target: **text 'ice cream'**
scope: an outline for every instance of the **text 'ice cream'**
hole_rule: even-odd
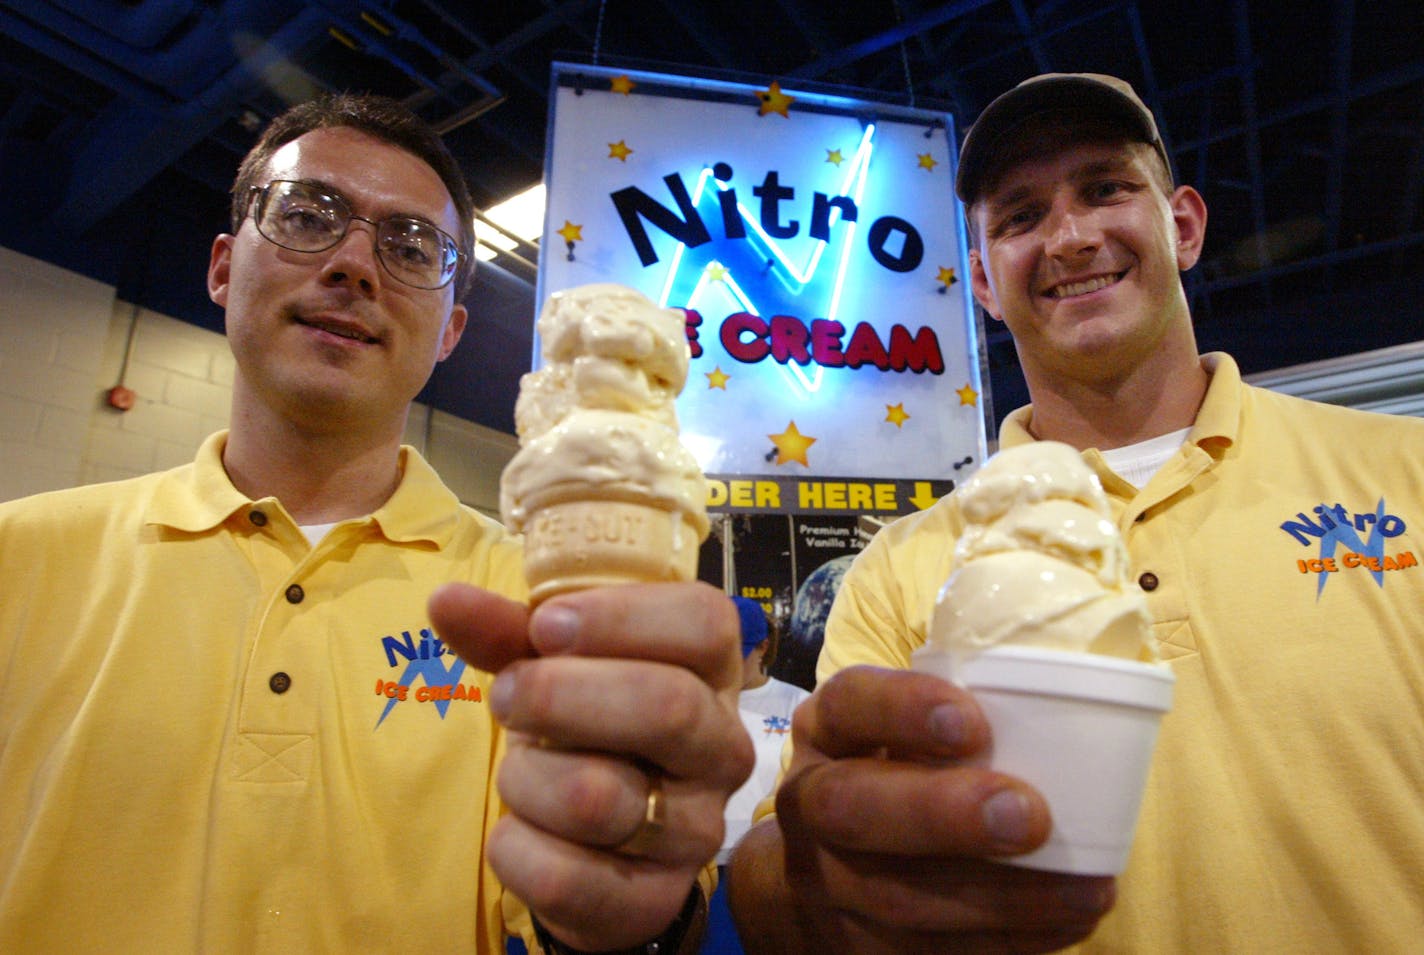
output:
[[[558,592],[620,582],[687,580],[695,578],[699,546],[708,533],[705,480],[695,459],[679,441],[674,401],[686,381],[689,360],[683,313],[658,306],[636,290],[616,284],[592,284],[553,293],[537,321],[543,367],[522,377],[514,415],[521,448],[502,473],[501,512],[507,526],[525,535],[525,570],[534,604]]]
[[[1005,449],[994,455],[957,493],[966,525],[956,545],[956,569],[941,589],[926,650],[948,654],[954,668],[989,648],[1010,645],[1100,654],[1147,662],[1156,662],[1144,596],[1130,576],[1126,552],[1098,479],[1071,446],[1043,441]]]

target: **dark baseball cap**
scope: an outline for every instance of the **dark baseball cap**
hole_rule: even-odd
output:
[[[984,109],[969,130],[961,147],[956,180],[956,194],[968,205],[977,199],[1001,146],[1032,117],[1050,113],[1067,113],[1078,119],[1105,120],[1119,124],[1132,137],[1153,145],[1161,156],[1170,176],[1172,168],[1152,114],[1128,83],[1113,76],[1089,73],[1050,73],[1032,77],[996,98]]]

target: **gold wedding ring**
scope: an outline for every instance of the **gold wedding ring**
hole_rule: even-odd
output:
[[[646,855],[666,828],[667,814],[662,775],[658,774],[649,776],[649,788],[643,815],[636,830],[623,842],[616,847],[617,851],[625,855],[636,856]]]

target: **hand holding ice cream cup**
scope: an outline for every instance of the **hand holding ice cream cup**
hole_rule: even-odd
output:
[[[958,492],[967,527],[956,544],[956,569],[940,590],[926,645],[914,654],[913,668],[943,677],[972,691],[992,727],[992,744],[979,761],[1031,783],[1043,794],[1054,817],[1051,836],[1037,851],[1000,860],[1008,864],[1085,875],[1116,875],[1125,867],[1161,717],[1170,707],[1174,677],[1153,649],[1144,597],[1130,576],[1126,553],[1098,480],[1073,448],[1054,442],[1036,442],[996,453]]]

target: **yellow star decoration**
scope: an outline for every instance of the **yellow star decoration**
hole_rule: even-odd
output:
[[[705,268],[704,273],[706,279],[713,282],[725,280],[728,273],[727,268],[719,262],[713,261],[708,264]]]
[[[835,165],[839,168],[844,158],[841,149],[826,149],[827,155],[825,162]]]
[[[763,116],[773,111],[789,119],[789,107],[796,99],[783,93],[777,81],[772,81],[767,89],[756,94],[761,101],[759,115]]]
[[[962,388],[955,390],[960,400],[961,406],[968,405],[972,406],[977,405],[977,400],[978,394],[968,382]]]
[[[918,154],[918,167],[933,171],[934,167],[939,164],[930,153]]]
[[[582,241],[582,236],[581,231],[583,227],[579,224],[573,224],[569,220],[565,220],[564,226],[555,232],[567,242]]]
[[[768,436],[776,447],[777,455],[775,462],[778,466],[794,460],[808,467],[807,449],[819,439],[800,434],[793,419],[784,433]]]
[[[708,380],[708,389],[719,389],[726,390],[726,382],[730,379],[730,375],[722,371],[720,367],[716,367],[713,372],[704,373]]]
[[[901,427],[905,421],[912,417],[903,409],[903,402],[895,405],[887,405],[887,415],[885,420],[895,424],[897,428]]]
[[[626,158],[634,151],[630,148],[623,139],[615,143],[609,143],[609,158],[615,158],[626,163]]]
[[[955,269],[951,267],[939,267],[936,280],[947,287],[954,285],[958,280]]]
[[[626,74],[612,78],[610,86],[612,92],[626,96],[630,94],[632,90],[636,85]]]

